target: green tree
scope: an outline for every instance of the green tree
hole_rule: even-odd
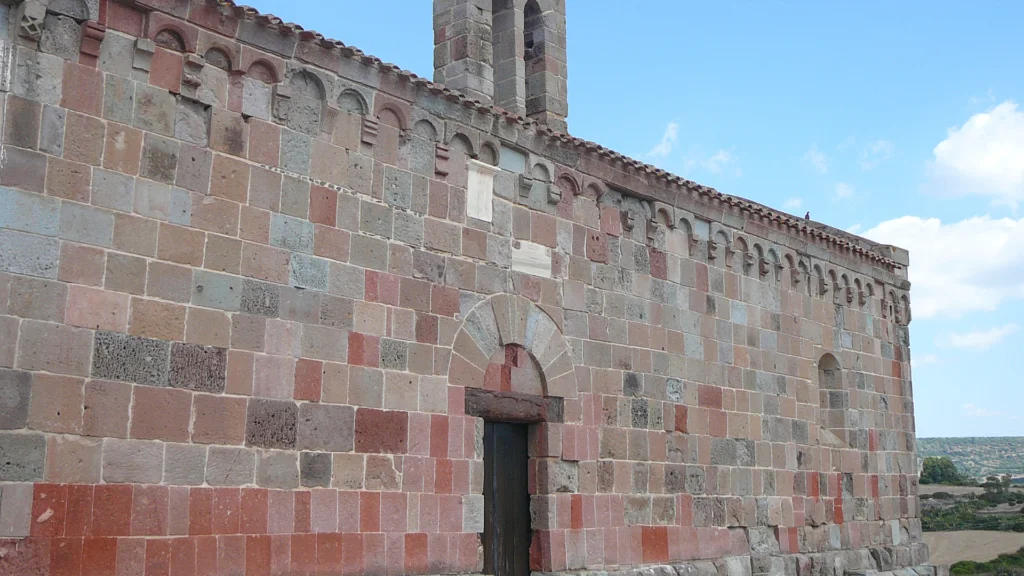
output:
[[[920,484],[934,484],[957,485],[968,483],[969,479],[957,469],[951,458],[944,456],[934,456],[925,458],[920,479]]]

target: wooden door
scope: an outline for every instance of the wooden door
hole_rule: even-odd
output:
[[[485,509],[483,542],[484,548],[484,573],[499,576],[530,576],[529,555],[531,535],[528,481],[527,425],[496,422],[485,422],[484,437],[484,491]]]

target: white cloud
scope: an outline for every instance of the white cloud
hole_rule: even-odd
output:
[[[965,416],[982,418],[999,417],[1006,416],[1007,414],[1001,411],[994,411],[979,407],[974,404],[970,403],[963,405]]]
[[[828,172],[830,163],[830,158],[824,153],[819,150],[816,144],[812,144],[809,150],[805,154],[803,158],[805,161],[819,172],[824,174]]]
[[[957,318],[968,312],[996,310],[1005,300],[1024,299],[1024,219],[993,219],[986,215],[946,224],[937,219],[924,219],[914,216],[907,216],[883,222],[861,235],[881,243],[894,245],[910,250],[909,278],[912,284],[912,311],[915,318],[943,316]]]
[[[936,342],[942,347],[962,348],[987,349],[997,344],[1018,331],[1019,327],[1015,324],[1008,324],[1003,326],[995,327],[985,330],[978,330],[962,333],[953,332],[939,335]]]
[[[1018,203],[1024,199],[1024,111],[1018,110],[1017,103],[1006,101],[985,112],[973,115],[962,126],[949,129],[947,137],[933,149],[934,158],[930,166],[930,186],[935,192],[959,195],[974,194],[991,198],[994,204],[1007,205],[1015,209]]]
[[[802,206],[802,199],[798,197],[793,197],[786,200],[783,204],[783,209],[788,210],[799,210]]]
[[[860,157],[859,161],[862,171],[870,171],[892,158],[894,150],[894,146],[891,142],[884,140],[878,140],[863,148],[860,152]]]
[[[738,177],[742,176],[742,171],[737,165],[738,159],[731,150],[720,149],[711,155],[707,155],[699,148],[692,151],[684,160],[684,167],[688,172],[698,166],[713,174],[719,174],[730,170],[734,176]]]
[[[933,354],[926,354],[918,356],[912,356],[911,361],[912,368],[919,368],[924,366],[938,363],[939,359],[937,355]]]
[[[834,195],[834,200],[841,200],[849,198],[853,196],[855,191],[854,187],[852,185],[845,183],[841,182],[836,184]]]
[[[678,136],[678,123],[674,122],[669,122],[666,127],[661,140],[648,152],[647,156],[662,158],[670,154],[677,142]]]

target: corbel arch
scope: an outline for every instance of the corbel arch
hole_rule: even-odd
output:
[[[480,388],[484,385],[487,368],[493,355],[505,346],[516,345],[525,350],[537,364],[542,378],[543,396],[548,397],[577,398],[577,385],[571,351],[563,334],[551,317],[526,297],[509,294],[497,294],[478,303],[466,316],[455,337],[448,379],[453,384],[469,388]]]

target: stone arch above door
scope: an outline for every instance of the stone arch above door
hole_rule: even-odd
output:
[[[527,298],[510,294],[499,294],[485,299],[470,311],[455,337],[449,375],[449,383],[470,388],[483,387],[487,368],[491,358],[499,349],[509,345],[519,345],[533,357],[540,369],[545,397],[577,398],[577,387],[571,351],[562,333],[549,315]]]

